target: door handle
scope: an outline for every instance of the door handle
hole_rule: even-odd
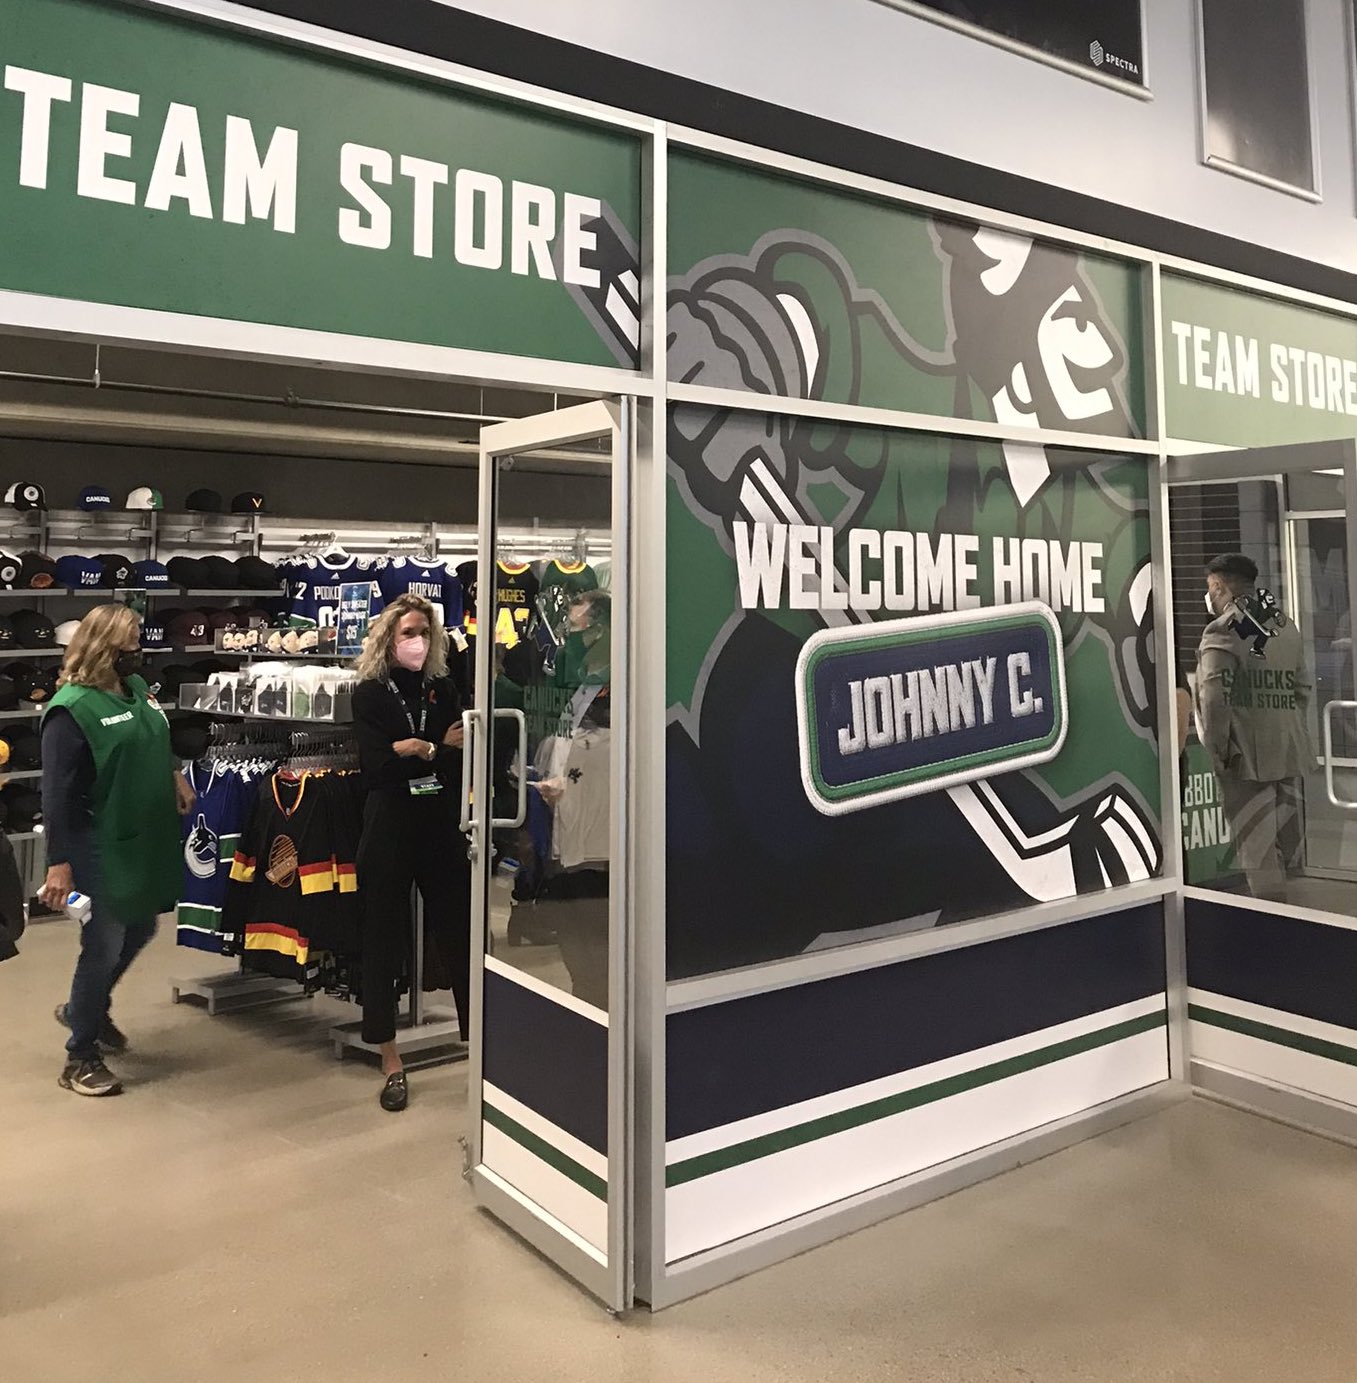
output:
[[[472,806],[472,777],[474,728],[480,713],[475,710],[465,710],[462,716],[463,733],[460,830],[464,833],[470,833],[473,827],[471,810]]]
[[[515,818],[491,818],[491,828],[517,828],[523,825],[526,817],[528,781],[527,776],[527,730],[525,712],[517,708],[500,708],[493,711],[493,719],[513,719],[518,725],[519,751],[518,755],[519,769],[517,811]]]
[[[1337,794],[1334,777],[1334,759],[1333,738],[1334,712],[1341,710],[1357,710],[1357,702],[1333,700],[1325,704],[1323,718],[1323,731],[1326,793],[1331,804],[1345,811],[1357,811],[1357,801],[1340,798]]]

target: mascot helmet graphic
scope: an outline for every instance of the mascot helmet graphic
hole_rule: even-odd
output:
[[[796,415],[679,404],[668,415],[671,533],[707,531],[709,551],[730,570],[731,601],[694,636],[671,596],[668,755],[668,920],[671,975],[690,974],[1116,886],[1155,875],[1162,862],[1150,780],[1156,755],[1148,523],[1143,469],[1125,459],[1020,441],[949,440]],[[734,590],[736,533],[760,525],[806,525],[832,537],[822,568],[836,590],[845,582],[846,536],[862,527],[1003,542],[1097,542],[1103,555],[1106,599],[1093,608],[1058,608],[1061,638],[1078,696],[1071,707],[1071,738],[1056,761],[830,819],[816,812],[801,786],[794,673],[800,648],[817,627],[871,623],[873,614],[840,606],[818,610],[744,609]],[[709,255],[669,285],[667,356],[671,381],[854,406],[930,392],[937,414],[999,422],[1009,428],[1133,438],[1137,428],[1127,401],[1128,353],[1079,254],[1068,249],[964,223],[935,221],[929,228],[940,293],[935,320],[913,331],[828,239],[799,228],[767,232],[744,254]],[[1109,704],[1121,712],[1117,737],[1105,735]]]

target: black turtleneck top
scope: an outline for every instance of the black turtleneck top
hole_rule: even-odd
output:
[[[442,744],[449,727],[461,721],[463,706],[453,681],[445,677],[425,681],[422,675],[394,666],[388,679],[369,679],[360,683],[354,693],[352,707],[364,786],[370,791],[405,787],[408,782],[434,773],[448,785],[455,785],[461,770],[461,751]],[[438,752],[433,761],[420,757],[401,758],[391,747],[395,741],[418,737],[436,745]],[[427,706],[427,715],[422,736],[419,730],[422,709]]]

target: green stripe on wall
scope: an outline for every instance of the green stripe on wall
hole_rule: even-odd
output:
[[[601,1200],[607,1201],[607,1184],[604,1180],[490,1104],[482,1102],[483,1119],[560,1173]]]
[[[1312,1055],[1357,1067],[1357,1049],[1327,1040],[1303,1034],[1281,1027],[1237,1016],[1196,1004],[1190,1004],[1188,1011],[1190,1019],[1202,1022],[1243,1035],[1281,1045]]]
[[[673,1187],[950,1097],[1165,1026],[1167,1014],[1162,1010],[903,1092],[675,1163],[666,1169],[666,1186]]]

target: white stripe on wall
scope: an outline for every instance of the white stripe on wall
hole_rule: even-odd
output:
[[[666,1190],[666,1261],[671,1263],[1049,1123],[1165,1080],[1169,1075],[1166,1032],[1158,1028],[981,1087],[686,1182]],[[1055,1028],[1034,1036],[1033,1046],[1049,1045]],[[973,1066],[989,1065],[991,1050],[974,1054]]]
[[[670,1141],[665,1148],[668,1165],[684,1160],[911,1090],[1149,1014],[1165,1010],[1165,1000],[1162,993],[993,1045],[712,1129]]]
[[[533,1204],[570,1229],[600,1254],[606,1254],[608,1238],[608,1208],[607,1204],[546,1163],[494,1126],[484,1123],[482,1129],[482,1163]]]
[[[483,1081],[483,1100],[501,1112],[605,1181],[608,1179],[608,1163],[606,1157],[488,1081]]]

